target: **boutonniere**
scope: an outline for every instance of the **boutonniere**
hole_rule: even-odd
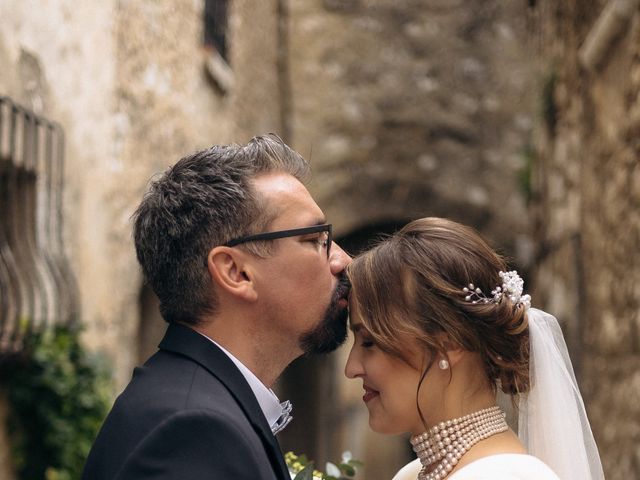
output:
[[[326,472],[319,471],[314,468],[314,462],[309,460],[304,454],[297,455],[290,451],[285,454],[285,460],[290,473],[292,480],[348,480],[354,478],[358,468],[362,467],[363,464],[357,460],[353,459],[350,452],[344,452],[340,463],[327,462],[326,467]]]

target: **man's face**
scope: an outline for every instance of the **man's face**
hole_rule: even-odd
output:
[[[322,244],[320,232],[308,235],[296,236],[274,240],[273,253],[259,262],[256,279],[265,315],[273,328],[273,333],[289,339],[297,339],[297,347],[304,353],[324,353],[336,349],[346,339],[346,331],[348,283],[344,271],[351,259],[337,244],[330,245],[330,254],[327,258],[326,246]],[[256,178],[253,182],[256,191],[267,205],[278,213],[267,231],[285,230],[327,223],[324,215],[305,187],[291,175],[280,173],[270,173]]]

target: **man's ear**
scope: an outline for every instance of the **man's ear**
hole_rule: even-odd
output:
[[[257,294],[253,280],[253,276],[251,272],[251,264],[249,255],[241,250],[223,246],[219,246],[212,249],[209,253],[207,259],[207,263],[209,274],[216,285],[222,290],[232,295],[243,299],[247,301],[255,301],[257,298]]]

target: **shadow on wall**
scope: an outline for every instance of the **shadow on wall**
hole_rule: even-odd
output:
[[[167,327],[167,324],[160,314],[159,307],[159,300],[149,285],[145,283],[142,287],[139,298],[140,321],[138,331],[138,355],[137,359],[138,365],[142,364],[153,354],[157,351],[158,345],[163,337]]]

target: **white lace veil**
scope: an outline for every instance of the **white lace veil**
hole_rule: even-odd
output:
[[[597,448],[592,434],[582,398],[578,387],[561,329],[555,317],[541,310],[530,308],[527,312],[529,321],[530,343],[530,374],[531,388],[528,394],[521,395],[519,402],[518,435],[530,454],[542,460],[563,480],[603,480],[604,476]]]

